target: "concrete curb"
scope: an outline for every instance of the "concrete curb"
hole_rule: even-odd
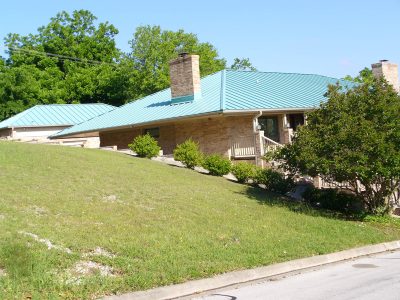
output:
[[[315,267],[372,254],[381,253],[387,251],[396,250],[400,250],[400,240],[391,242],[384,243],[346,250],[334,253],[293,260],[286,262],[258,268],[227,273],[204,279],[196,280],[180,284],[156,288],[148,290],[129,293],[121,295],[116,295],[103,298],[105,300],[144,300],[155,299],[164,300],[188,296],[211,290],[227,287],[233,285],[249,282],[304,269]]]

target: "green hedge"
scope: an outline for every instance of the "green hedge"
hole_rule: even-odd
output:
[[[207,156],[204,158],[202,166],[209,171],[210,174],[216,176],[220,176],[225,175],[229,173],[231,169],[231,161],[228,159],[220,155],[216,154],[212,154],[212,155]]]
[[[154,157],[158,155],[161,149],[158,145],[158,143],[153,137],[148,134],[144,135],[140,135],[135,138],[132,143],[128,145],[130,149],[136,153],[139,157],[145,157],[149,158]]]
[[[193,170],[196,166],[200,166],[202,164],[202,160],[203,154],[200,152],[198,143],[192,140],[193,139],[189,139],[184,142],[184,143],[177,145],[177,146],[173,152],[175,160],[180,161],[187,167]]]

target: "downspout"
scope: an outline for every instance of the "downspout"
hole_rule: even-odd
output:
[[[258,124],[258,119],[261,115],[262,117],[262,111],[259,111],[258,114],[253,117],[253,132],[256,133],[258,132],[257,126]]]
[[[262,111],[259,111],[253,118],[253,128],[254,138],[255,156],[255,162],[256,166],[259,166],[259,158],[256,152],[256,146],[258,141],[256,140],[259,138],[257,132],[258,134],[258,127],[257,129],[258,123],[258,119],[261,115],[262,117]],[[262,142],[261,140],[260,142]]]

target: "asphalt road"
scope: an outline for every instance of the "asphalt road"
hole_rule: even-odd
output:
[[[286,277],[279,277],[235,287],[228,288],[195,298],[199,300],[229,300],[266,299],[271,300],[275,299],[284,300],[294,299],[299,300],[305,299],[342,300],[358,299],[367,300],[400,300],[400,251],[395,252],[391,252],[338,263],[303,272],[303,273],[290,275]]]

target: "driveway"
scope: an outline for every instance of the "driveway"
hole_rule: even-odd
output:
[[[372,256],[325,266],[298,274],[291,275],[283,278],[275,278],[241,286],[228,288],[210,293],[193,299],[202,300],[234,300],[257,299],[277,299],[281,300],[304,299],[345,300],[355,299],[370,300],[400,300],[400,251],[396,251]]]

